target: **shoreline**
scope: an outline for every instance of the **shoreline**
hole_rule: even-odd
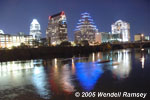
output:
[[[81,47],[47,47],[31,48],[17,48],[9,50],[0,50],[0,62],[14,61],[21,60],[39,59],[44,59],[55,58],[68,57],[72,57],[76,55],[85,55],[89,54],[93,52],[98,52],[100,51],[100,47],[98,46],[81,46],[83,47],[79,46]]]
[[[140,48],[140,45],[135,45],[131,44],[123,46],[122,44],[118,45],[119,44],[113,44],[105,43],[101,45],[91,46],[65,46],[47,47],[31,48],[16,48],[12,49],[0,50],[0,62],[15,61],[19,60],[23,60],[40,59],[45,59],[56,58],[71,57],[81,55],[81,56],[83,55],[84,56],[94,52],[106,52],[115,50],[124,49],[133,49]],[[149,45],[142,47],[145,48],[150,47],[150,44],[147,44]]]

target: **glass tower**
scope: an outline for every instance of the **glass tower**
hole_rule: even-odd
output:
[[[46,35],[48,44],[51,45],[55,45],[59,44],[64,41],[67,41],[68,40],[67,31],[67,25],[66,16],[64,12],[65,11],[63,11],[59,13],[51,16],[49,16],[49,20],[48,27],[46,31]]]

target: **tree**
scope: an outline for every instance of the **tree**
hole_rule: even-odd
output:
[[[39,44],[41,43],[37,40],[33,40],[32,42],[34,47],[41,45]]]
[[[88,40],[82,40],[81,42],[81,46],[89,46],[89,44]]]
[[[100,45],[102,50],[104,51],[107,50],[111,50],[112,47],[110,43],[103,43]]]
[[[61,42],[60,46],[64,46],[62,47],[67,46],[71,46],[71,43],[68,41],[64,41],[62,42]]]

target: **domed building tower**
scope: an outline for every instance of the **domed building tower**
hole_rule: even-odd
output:
[[[34,36],[33,37],[33,39],[40,41],[41,37],[41,28],[39,22],[38,23],[37,19],[33,19],[33,20],[30,26],[30,35]]]

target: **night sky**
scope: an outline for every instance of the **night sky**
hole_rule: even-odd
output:
[[[110,32],[111,30],[111,24],[120,19],[129,22],[131,27],[131,37],[133,41],[133,38],[134,34],[139,33],[145,33],[145,35],[150,35],[150,0],[0,0],[0,29],[4,30],[5,33],[13,34],[17,34],[19,32],[24,32],[29,35],[29,30],[31,21],[35,18],[38,20],[41,26],[42,32],[42,37],[46,37],[45,33],[48,23],[48,16],[55,14],[61,11],[65,11],[65,12],[67,16],[68,30],[69,40],[73,40],[74,30],[80,17],[80,14],[84,12],[89,12],[92,17],[93,18],[96,25],[100,32]]]

